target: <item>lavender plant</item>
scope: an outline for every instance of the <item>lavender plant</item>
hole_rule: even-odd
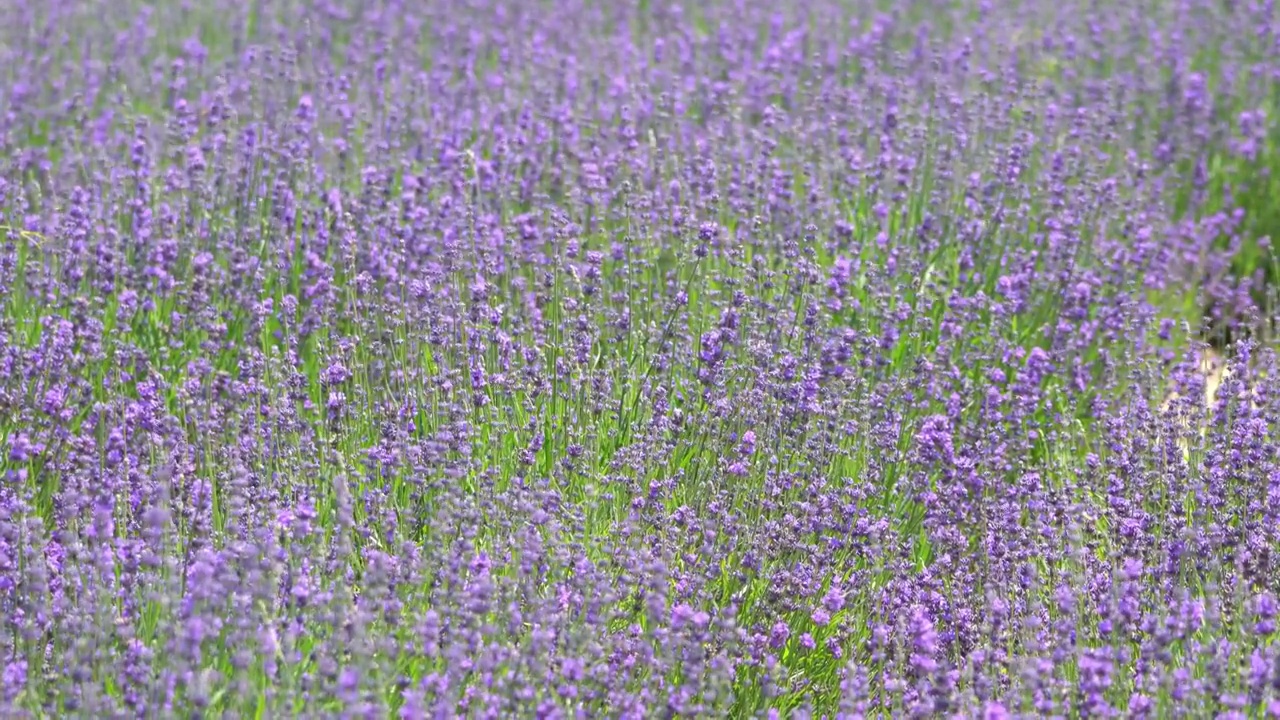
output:
[[[0,115],[0,715],[7,717],[1280,717],[1280,456],[1271,241],[1280,226],[1280,18],[1271,0],[791,2],[203,0],[175,3],[0,0]],[[1207,405],[1201,352],[1211,339],[1229,351],[1229,371]]]

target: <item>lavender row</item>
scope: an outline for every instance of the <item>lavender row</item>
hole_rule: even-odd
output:
[[[1280,457],[1271,236],[1280,229],[1280,16],[1272,2],[1077,0],[594,2],[42,2],[0,1],[0,67],[0,715],[7,717],[1280,717]],[[1202,369],[1209,348],[1229,359],[1220,387]]]

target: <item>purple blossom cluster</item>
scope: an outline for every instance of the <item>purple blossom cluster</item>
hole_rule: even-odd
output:
[[[0,551],[0,717],[624,717],[1280,717],[1280,409],[1271,234],[1280,234],[1280,16],[1272,0],[663,1],[347,0],[0,1]],[[1202,356],[1211,345],[1228,359],[1221,385],[1208,394]]]

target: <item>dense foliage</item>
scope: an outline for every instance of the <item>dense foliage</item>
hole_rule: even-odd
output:
[[[7,717],[743,717],[1280,716],[1280,399],[1271,321],[1280,200],[1280,21],[1273,0],[608,0],[186,0],[0,0],[0,715]],[[1203,354],[1212,343],[1230,370],[1207,404]]]

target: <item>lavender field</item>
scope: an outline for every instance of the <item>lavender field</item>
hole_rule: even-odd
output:
[[[1280,718],[1280,257],[1280,9],[1263,0],[0,0],[0,718]]]

